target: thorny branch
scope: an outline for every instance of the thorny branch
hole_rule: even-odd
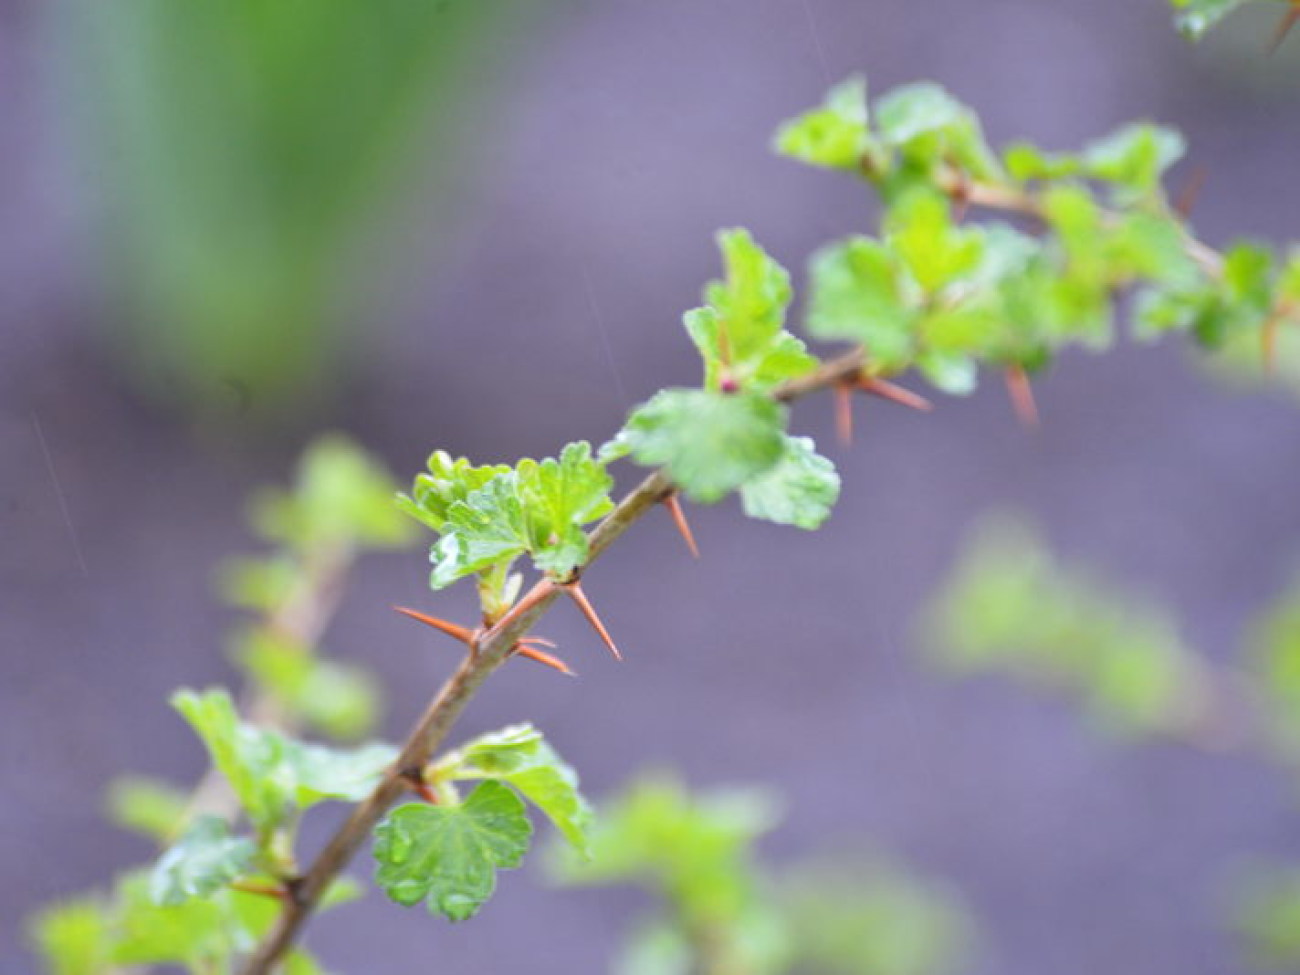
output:
[[[269,975],[293,945],[328,888],[342,872],[389,807],[410,790],[478,689],[516,650],[519,642],[565,590],[565,585],[543,578],[503,617],[479,635],[462,661],[431,701],[402,746],[399,756],[370,795],[355,808],[304,874],[289,886],[290,895],[272,930],[243,969],[242,975]],[[646,512],[674,495],[674,486],[662,471],[654,472],[637,485],[589,535],[589,566]],[[936,172],[935,186],[959,203],[1042,219],[1045,210],[1032,193],[972,182],[955,169]],[[780,402],[789,402],[818,391],[857,386],[868,364],[865,352],[858,348],[829,361],[808,374],[780,385],[771,395]],[[1184,243],[1190,257],[1212,278],[1221,275],[1222,255],[1189,234]]]

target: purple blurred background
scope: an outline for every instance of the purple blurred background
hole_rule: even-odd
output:
[[[0,3],[0,789],[0,971],[35,972],[18,934],[20,917],[46,900],[100,883],[150,850],[102,822],[100,794],[110,776],[128,770],[189,780],[201,770],[200,748],[164,702],[171,689],[231,680],[219,647],[230,616],[211,597],[212,566],[251,545],[240,509],[252,486],[285,479],[301,446],[317,431],[342,428],[382,455],[404,481],[438,445],[483,461],[553,453],[568,439],[609,437],[627,408],[663,385],[695,382],[699,366],[677,320],[717,269],[712,231],[740,223],[796,271],[811,248],[872,218],[859,187],[771,156],[766,145],[777,122],[819,100],[828,83],[862,69],[876,89],[933,77],[980,111],[995,142],[1022,136],[1067,149],[1136,116],[1180,126],[1210,175],[1196,217],[1211,242],[1240,233],[1287,241],[1300,225],[1295,179],[1300,126],[1296,52],[1261,66],[1267,23],[1250,19],[1198,50],[1174,35],[1162,0],[698,0],[657,3],[609,0],[562,5],[515,44],[472,142],[454,206],[412,195],[400,246],[357,255],[353,274],[378,284],[350,325],[349,374],[328,406],[276,428],[241,417],[238,401],[202,418],[136,392],[108,351],[116,317],[95,285],[97,242],[78,182],[89,165],[66,150],[62,101],[47,85],[49,42],[33,7]],[[800,404],[795,423],[825,443],[847,486],[830,526],[812,535],[745,521],[733,504],[691,512],[705,558],[693,564],[665,520],[644,522],[588,576],[587,588],[629,658],[613,666],[576,614],[562,607],[543,625],[584,675],[570,682],[511,666],[470,709],[459,736],[527,718],[541,726],[600,796],[650,763],[680,767],[692,783],[761,782],[787,794],[790,817],[768,846],[776,858],[869,841],[956,885],[986,931],[979,973],[1205,975],[1243,968],[1224,923],[1225,883],[1243,858],[1300,855],[1293,785],[1264,765],[1175,746],[1122,747],[1098,739],[1070,708],[997,682],[952,686],[927,675],[914,654],[914,618],[974,517],[992,506],[1019,505],[1039,514],[1064,555],[1090,561],[1177,610],[1193,644],[1219,660],[1235,654],[1241,626],[1300,566],[1300,414],[1283,394],[1224,392],[1172,347],[1066,359],[1038,389],[1045,430],[1027,434],[1016,425],[998,385],[920,417],[877,402],[860,406],[858,445],[833,447],[827,401]],[[640,898],[547,889],[538,869],[507,876],[480,920],[456,928],[370,899],[311,929],[310,940],[338,972],[601,970]],[[464,593],[429,595],[422,554],[364,562],[327,647],[376,667],[392,693],[386,732],[400,736],[452,661],[451,651],[388,610],[396,602],[469,618]]]

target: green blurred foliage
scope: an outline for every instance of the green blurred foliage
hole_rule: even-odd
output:
[[[924,625],[924,638],[932,661],[953,674],[1001,673],[1076,696],[1099,725],[1114,732],[1197,736],[1210,716],[1214,680],[1198,657],[1184,644],[1167,615],[1091,573],[1057,563],[1037,533],[1023,521],[1000,515],[982,522],[929,606]]]
[[[484,98],[526,24],[538,21],[555,5],[514,0],[281,0],[272,4],[259,0],[58,0],[49,10],[60,54],[58,82],[79,130],[81,148],[105,201],[110,279],[122,299],[130,364],[154,392],[204,407],[293,406],[331,389],[325,378],[340,367],[343,340],[358,341],[357,331],[340,328],[350,290],[363,278],[373,287],[378,269],[364,266],[364,250],[375,251],[381,217],[397,215],[396,200],[455,172],[471,133],[485,121]]]
[[[655,774],[634,783],[600,812],[587,859],[561,850],[553,860],[553,872],[561,883],[587,886],[638,885],[654,894],[659,910],[637,923],[613,969],[619,975],[783,975],[794,972],[827,975],[936,975],[960,969],[973,946],[973,928],[958,900],[949,892],[878,859],[849,863],[838,857],[835,867],[816,860],[779,871],[761,862],[756,844],[780,821],[778,805],[770,794],[755,789],[730,789],[695,795],[669,774]]]

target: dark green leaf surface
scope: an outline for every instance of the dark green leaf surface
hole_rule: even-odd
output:
[[[393,901],[408,907],[427,899],[430,911],[457,922],[472,917],[494,892],[496,870],[517,867],[529,845],[532,829],[522,800],[508,787],[492,780],[481,782],[462,804],[443,806],[408,804],[394,809],[375,829],[374,855],[378,863],[376,881]]]

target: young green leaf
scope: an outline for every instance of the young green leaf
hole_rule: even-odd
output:
[[[427,472],[417,475],[410,495],[399,495],[397,501],[398,508],[437,532],[442,532],[448,510],[455,502],[467,500],[471,493],[481,488],[498,475],[506,473],[511,469],[506,465],[474,466],[465,458],[454,459],[444,451],[439,450],[430,455],[427,462]]]
[[[41,956],[49,975],[102,975],[110,960],[112,944],[112,919],[107,906],[95,899],[83,898],[56,904],[46,908],[28,922],[30,938]]]
[[[744,392],[728,394],[697,390],[667,389],[636,409],[617,438],[601,450],[605,458],[629,455],[639,464],[650,467],[664,466],[671,480],[691,499],[701,503],[713,503],[775,465],[782,455],[786,409],[765,396]]]
[[[840,479],[831,461],[817,454],[811,438],[785,436],[783,456],[775,466],[742,486],[741,495],[745,513],[751,517],[810,530],[818,528],[829,515],[839,495]]]
[[[744,229],[720,231],[717,237],[726,269],[726,280],[709,282],[704,292],[706,306],[685,313],[684,326],[703,357],[706,369],[705,386],[711,391],[739,388],[765,392],[781,382],[812,370],[817,360],[807,353],[803,343],[784,329],[785,314],[792,297],[789,273],[767,254]]]
[[[254,496],[253,521],[264,537],[299,551],[318,546],[345,548],[355,545],[379,549],[403,547],[413,536],[408,522],[401,518],[391,502],[396,488],[389,475],[366,454],[345,438],[338,435],[319,438],[305,453],[298,472],[298,482],[293,492],[271,489]]]
[[[454,751],[439,762],[436,775],[450,779],[490,779],[510,784],[537,806],[577,849],[585,850],[592,819],[592,810],[580,792],[577,774],[553,749],[538,730],[528,724],[520,724],[481,736]]]
[[[173,837],[184,822],[190,803],[190,797],[168,783],[141,776],[124,776],[113,780],[108,787],[105,803],[108,817],[117,825],[162,842]]]
[[[496,870],[517,867],[529,845],[532,831],[523,802],[511,788],[491,780],[480,783],[462,804],[443,806],[410,803],[394,809],[375,829],[374,855],[378,863],[376,882],[394,902],[410,907],[427,898],[429,910],[456,922],[473,916],[494,892]]]
[[[238,631],[232,638],[232,657],[258,689],[308,725],[336,739],[347,740],[359,738],[372,728],[380,707],[381,692],[374,678],[362,668],[318,657],[306,647],[289,639],[282,630],[263,625]]]
[[[202,738],[214,762],[232,788],[260,836],[283,823],[292,811],[326,799],[357,801],[369,792],[395,753],[390,746],[375,743],[347,751],[300,743],[277,733],[242,723],[227,692],[216,688],[200,694],[186,689],[173,696],[173,704]]]
[[[1082,155],[1083,169],[1088,176],[1116,184],[1138,199],[1159,197],[1161,184],[1165,171],[1182,158],[1186,151],[1186,142],[1182,135],[1173,129],[1147,124],[1130,124],[1105,137],[1086,146]]]
[[[434,565],[430,584],[435,589],[444,588],[461,578],[481,572],[501,563],[508,563],[527,550],[530,542],[529,526],[518,492],[518,478],[513,470],[494,477],[481,488],[471,492],[465,500],[453,502],[448,509],[442,536],[430,553]]]
[[[517,468],[518,482],[529,524],[529,548],[537,568],[557,577],[565,577],[586,561],[588,552],[583,526],[607,514],[614,505],[610,495],[614,483],[604,465],[594,458],[589,442],[568,443],[558,459],[548,458],[538,463],[525,458]]]
[[[227,821],[215,816],[202,816],[196,820],[179,840],[161,855],[151,873],[150,890],[154,902],[163,905],[174,905],[196,897],[206,897],[223,888],[231,881],[250,871],[256,859],[257,847],[249,838],[232,835]]]
[[[921,296],[916,283],[910,280],[893,250],[870,238],[856,236],[820,249],[811,258],[807,322],[808,332],[815,337],[827,340],[845,340],[861,344],[870,350],[872,361],[891,371],[908,366],[914,353],[915,328]]]
[[[871,147],[866,78],[860,75],[855,75],[831,88],[822,105],[783,124],[774,138],[774,149],[779,153],[815,166],[853,171],[860,168]]]

